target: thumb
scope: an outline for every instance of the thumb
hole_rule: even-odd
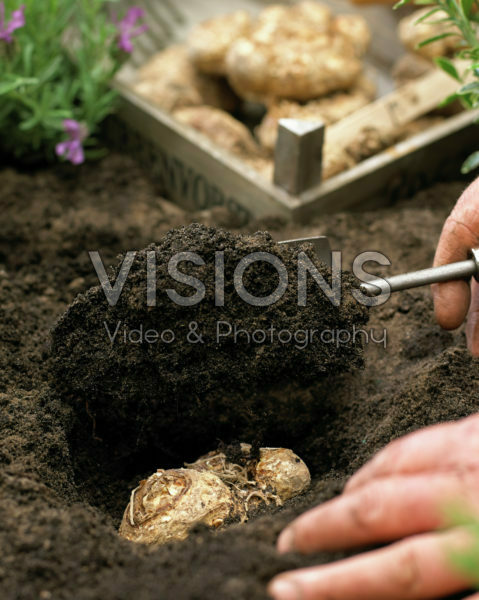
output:
[[[434,266],[442,265],[467,259],[470,249],[479,246],[479,179],[476,179],[464,192],[459,199],[451,214],[444,225],[437,248],[434,262]],[[464,281],[453,281],[445,283],[435,284],[432,288],[436,317],[440,325],[446,329],[454,329],[460,326],[466,317],[470,301],[470,293],[469,284]]]

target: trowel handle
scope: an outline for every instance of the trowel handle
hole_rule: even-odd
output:
[[[427,269],[376,280],[361,285],[360,290],[365,294],[372,296],[377,296],[381,294],[382,290],[380,286],[384,280],[389,284],[391,292],[399,291],[447,281],[467,279],[474,277],[479,280],[479,249],[473,249],[471,252],[471,258],[467,260]]]

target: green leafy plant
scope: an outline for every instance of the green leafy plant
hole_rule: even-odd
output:
[[[471,538],[471,542],[467,550],[452,552],[450,558],[452,563],[457,570],[472,582],[470,583],[479,589],[479,519],[471,511],[467,510],[460,506],[453,506],[446,511],[447,519],[453,526],[462,528],[467,531]]]
[[[438,24],[450,26],[450,30],[422,41],[417,47],[421,47],[450,36],[457,36],[457,50],[456,57],[467,61],[468,65],[465,73],[460,73],[453,61],[446,57],[439,57],[434,60],[440,68],[461,84],[456,93],[446,98],[440,105],[441,107],[459,99],[467,109],[474,109],[479,108],[479,41],[478,37],[479,17],[479,4],[477,0],[401,0],[395,6],[395,8],[411,2],[417,5],[431,7],[428,11],[418,19],[415,23]],[[466,173],[479,166],[479,150],[468,157],[462,167],[462,172]]]
[[[18,0],[0,1],[0,150],[9,155],[24,159],[43,158],[50,160],[60,157],[78,165],[86,158],[97,156],[101,150],[96,136],[101,122],[115,109],[116,94],[109,83],[133,49],[132,38],[142,33],[147,25],[136,25],[144,13],[140,8],[132,7],[121,20],[107,10],[107,0],[24,0],[22,5]]]

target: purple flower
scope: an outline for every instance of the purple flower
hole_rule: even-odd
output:
[[[56,154],[69,160],[73,165],[78,165],[84,162],[84,153],[82,145],[82,141],[87,137],[88,133],[87,129],[83,125],[76,121],[71,119],[68,119],[63,122],[64,131],[68,134],[69,139],[56,145]]]
[[[0,2],[0,40],[4,40],[9,43],[13,42],[13,38],[11,34],[17,29],[23,27],[25,24],[25,17],[24,15],[25,5],[23,5],[17,10],[13,11],[10,21],[7,24],[5,21],[5,7],[4,2]]]
[[[118,29],[118,47],[126,53],[131,53],[133,50],[133,45],[131,39],[145,32],[148,28],[146,24],[140,26],[136,26],[137,20],[143,18],[144,14],[144,10],[139,7],[131,7],[128,11],[125,17],[121,21],[117,21],[117,17],[113,17],[113,20]]]

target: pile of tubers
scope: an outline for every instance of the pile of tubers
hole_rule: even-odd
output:
[[[255,19],[247,11],[241,10],[205,21],[192,29],[185,44],[175,45],[155,55],[140,69],[134,87],[136,92],[158,105],[183,124],[196,130],[269,180],[273,180],[273,159],[280,119],[287,118],[321,122],[329,126],[373,101],[376,94],[376,86],[364,72],[363,58],[371,41],[371,36],[366,20],[358,14],[334,15],[329,7],[314,0],[304,0],[291,6],[278,4],[265,7]],[[418,49],[417,44],[427,37],[443,33],[444,25],[414,24],[424,11],[418,11],[400,21],[399,36],[408,52],[393,69],[393,77],[399,86],[435,67],[432,60],[435,56],[451,54],[457,44],[456,36],[448,37]],[[436,123],[440,116],[422,118],[387,135],[374,129],[363,130],[356,143],[341,150],[328,143],[327,134],[323,154],[322,179],[327,179],[394,144]],[[253,132],[234,116],[247,102],[263,106],[264,117]]]
[[[334,16],[328,7],[313,0],[306,0],[293,6],[271,5],[254,18],[245,11],[239,11],[209,20],[194,27],[185,44],[172,46],[154,56],[140,68],[134,90],[168,112],[185,125],[192,127],[266,177],[272,180],[273,158],[279,119],[285,117],[321,121],[328,125],[369,103],[375,96],[375,85],[364,76],[362,58],[370,43],[370,34],[366,21],[359,15]],[[254,136],[246,126],[231,114],[245,101],[262,105],[266,113]]]

